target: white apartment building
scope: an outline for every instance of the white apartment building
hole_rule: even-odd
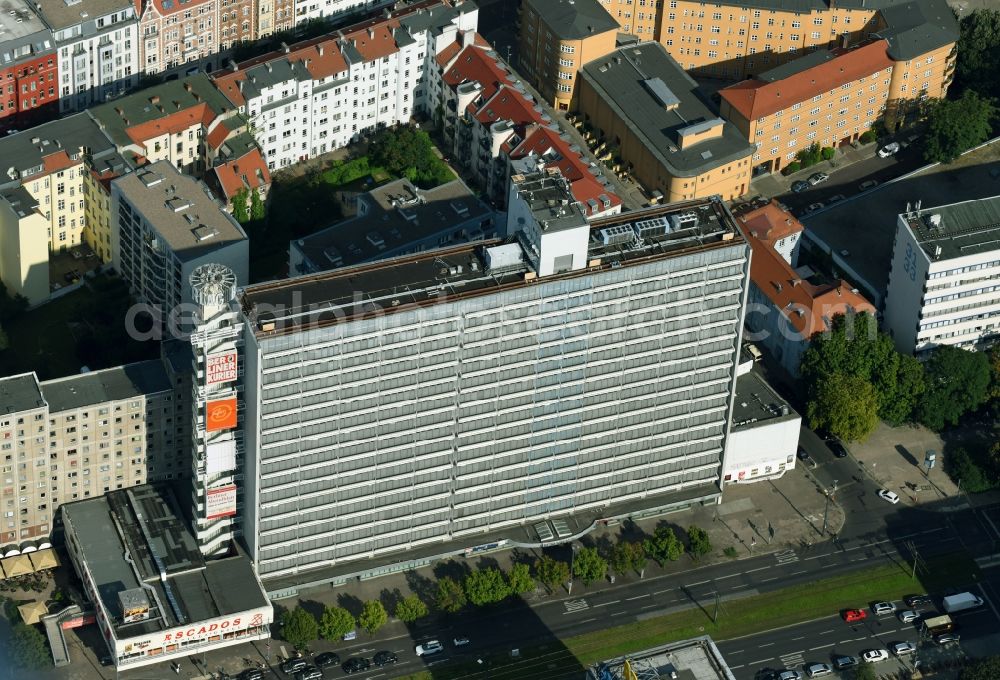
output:
[[[883,321],[900,352],[919,354],[944,343],[974,350],[996,340],[1000,332],[1000,196],[922,209],[918,201],[914,210],[898,215]]]
[[[700,200],[623,214],[588,223],[580,207],[557,185],[546,186],[538,193],[521,191],[537,224],[511,241],[462,245],[241,289],[236,304],[244,318],[242,396],[244,400],[243,538],[269,590],[294,588],[296,583],[342,582],[354,576],[407,567],[478,546],[489,546],[546,519],[567,519],[582,531],[610,518],[646,516],[719,499],[749,272],[749,249],[720,200]]]
[[[58,88],[60,112],[81,111],[94,104],[103,102],[136,87],[140,73],[138,23],[134,3],[129,0],[36,0],[35,5],[39,15],[52,31],[58,55]]]
[[[113,181],[111,194],[112,214],[116,226],[112,231],[112,261],[116,270],[128,284],[138,300],[160,311],[164,322],[183,311],[180,305],[194,303],[189,280],[194,270],[202,264],[219,263],[231,268],[240,286],[247,284],[249,245],[246,234],[233,217],[218,204],[204,183],[181,173],[169,161],[159,161]]]
[[[249,120],[251,129],[272,171],[345,146],[366,132],[409,121],[416,108],[427,107],[426,76],[437,51],[454,42],[460,31],[475,31],[479,11],[472,4],[446,0],[424,0],[380,18],[338,31],[322,41],[313,40],[292,47],[268,60],[235,67],[212,75],[219,89]]]

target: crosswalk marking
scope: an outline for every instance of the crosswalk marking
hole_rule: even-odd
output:
[[[778,564],[788,564],[796,562],[800,559],[799,558],[794,550],[787,550],[781,551],[774,553],[774,554]]]
[[[802,651],[783,655],[779,657],[782,664],[785,668],[793,668],[804,665],[804,659]]]
[[[567,613],[572,612],[581,611],[589,608],[589,605],[585,599],[580,599],[578,600],[569,600],[564,602]]]

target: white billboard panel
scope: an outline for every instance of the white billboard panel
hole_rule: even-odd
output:
[[[206,470],[208,474],[232,471],[236,468],[236,444],[235,440],[225,440],[225,441],[209,443],[206,448]]]

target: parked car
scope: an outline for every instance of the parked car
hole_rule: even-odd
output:
[[[299,657],[295,658],[289,659],[282,663],[280,667],[283,673],[290,676],[299,671],[304,669],[309,665],[305,659]]]
[[[836,194],[831,196],[827,199],[827,203],[830,204],[842,201],[846,198],[843,194]]]
[[[891,614],[896,611],[895,605],[891,602],[880,601],[872,604],[872,611],[877,615]]]
[[[314,663],[321,668],[340,665],[341,661],[338,654],[331,652],[325,652],[318,655],[314,658]]]
[[[837,458],[842,458],[847,457],[847,451],[843,444],[838,440],[834,438],[831,438],[826,441],[827,446]]]
[[[263,680],[263,671],[254,668],[252,669],[247,669],[241,672],[238,676],[239,680]]]
[[[893,142],[883,147],[878,150],[879,157],[883,158],[887,158],[897,153],[900,149],[900,144]]]
[[[807,461],[810,457],[807,451],[803,448],[800,445],[797,449],[797,458],[802,461]]]
[[[444,649],[443,645],[437,640],[431,640],[415,646],[415,652],[417,656],[426,656],[442,652]]]
[[[796,670],[789,669],[782,671],[778,674],[778,680],[801,680],[802,676],[800,672]]]
[[[933,604],[932,599],[927,594],[918,594],[905,597],[905,602],[908,607],[915,607]]]
[[[934,636],[934,642],[939,645],[944,645],[952,643],[959,642],[960,638],[959,634],[952,632],[944,633]]]
[[[848,609],[843,612],[843,617],[846,622],[856,622],[865,620],[867,616],[867,612],[863,609]]]
[[[920,618],[920,614],[916,611],[912,610],[905,610],[898,613],[897,616],[901,622],[906,623],[911,623],[915,621]]]
[[[908,641],[896,642],[891,645],[891,650],[895,656],[899,657],[916,653],[917,649],[915,644]]]
[[[891,491],[883,489],[878,490],[878,496],[883,499],[892,504],[897,504],[900,500],[899,496],[895,493]]]
[[[464,636],[460,636],[453,639],[453,644],[457,647],[466,646],[470,644],[470,639]]]
[[[399,658],[393,653],[389,651],[378,651],[373,657],[373,662],[376,667],[381,667],[390,664],[396,664]]]
[[[859,664],[859,659],[856,657],[848,655],[841,655],[843,656],[838,656],[833,659],[834,667],[838,670],[842,670],[854,667]]]
[[[806,675],[810,678],[820,677],[832,674],[833,671],[829,664],[823,663],[813,663],[805,666]]]
[[[870,650],[867,650],[862,653],[862,658],[865,663],[875,663],[884,661],[889,659],[889,655],[887,651],[882,649],[874,649]]]
[[[294,674],[294,680],[323,680],[323,672],[315,666],[309,665]]]
[[[866,180],[859,185],[859,191],[866,191],[870,189],[874,188],[879,185],[879,180]]]
[[[367,671],[371,666],[371,662],[366,658],[360,657],[348,658],[341,666],[345,673],[350,674],[357,672],[362,672]]]
[[[800,193],[808,189],[810,185],[807,181],[799,180],[792,183],[791,190],[796,193]]]
[[[822,209],[824,207],[824,203],[820,202],[816,202],[808,205],[808,211],[811,212]]]
[[[825,173],[821,172],[817,172],[810,176],[808,179],[809,184],[814,186],[823,183],[829,179],[829,175]]]

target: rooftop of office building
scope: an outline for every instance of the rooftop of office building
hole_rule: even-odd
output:
[[[528,208],[543,233],[550,233],[577,228],[587,220],[581,205],[572,199],[569,183],[557,169],[531,168],[531,159],[523,159],[512,163],[512,169],[518,173],[511,176],[511,184],[520,199]]]
[[[516,243],[507,243],[502,266],[489,249],[505,244],[494,241],[420,253],[282,281],[257,284],[241,290],[240,305],[259,336],[288,333],[475,296],[486,295],[534,284],[535,278],[528,265],[526,255]],[[649,208],[591,221],[587,268],[553,275],[544,280],[577,276],[713,248],[737,240],[742,242],[739,231],[721,200],[715,197]]]
[[[780,396],[755,372],[751,371],[737,377],[735,390],[736,394],[732,416],[732,426],[734,430],[756,426],[768,421],[786,418],[794,418],[799,417],[786,400]]]
[[[989,252],[1000,251],[1000,196],[985,198],[907,212],[902,215],[917,240],[932,260],[950,259]]]
[[[202,557],[195,539],[188,528],[176,497],[168,486],[143,485],[108,493],[100,497],[72,502],[61,506],[67,528],[81,553],[105,608],[111,617],[116,638],[121,639],[165,630],[181,625],[264,607],[268,604],[249,559],[243,554],[207,561]],[[155,593],[148,619],[129,623],[123,622],[120,592],[141,588]]]
[[[124,198],[141,213],[163,239],[170,250],[182,261],[193,259],[227,244],[248,239],[246,234],[236,221],[218,205],[204,183],[179,171],[169,161],[159,161],[116,179],[113,184]]]
[[[697,84],[666,51],[658,42],[647,42],[639,45],[620,48],[611,54],[587,63],[581,71],[581,77],[593,87],[597,93],[674,177],[691,177],[751,155],[755,149],[732,124],[721,119],[717,110],[701,96]],[[714,126],[721,126],[721,133],[691,144],[684,144],[684,137],[698,138]]]
[[[45,404],[36,375],[31,373],[17,375],[0,378],[0,413],[8,414],[45,407]]]
[[[36,177],[60,170],[82,161],[85,148],[88,155],[95,156],[113,152],[115,147],[94,121],[85,112],[71,115],[33,127],[28,130],[5,136],[0,139],[0,186],[31,180]]]
[[[33,0],[39,14],[48,26],[57,31],[64,28],[81,24],[93,24],[99,18],[135,7],[134,0]],[[84,29],[84,33],[96,34],[98,32],[92,25]],[[108,21],[105,30],[111,30],[117,25]]]
[[[578,40],[609,31],[619,31],[619,24],[597,0],[525,0],[525,4],[531,7],[554,34],[561,40]]]
[[[460,178],[428,190],[419,189],[406,179],[399,179],[358,195],[358,214],[297,241],[297,247],[319,270],[376,259],[385,251],[397,249],[477,219],[483,221],[492,219],[492,210],[476,198]]]
[[[46,26],[38,17],[29,3],[24,0],[0,0],[0,67],[16,63],[23,55],[18,53],[17,48],[30,43],[34,54],[54,47]]]
[[[589,668],[586,676],[588,680],[628,680],[652,678],[677,678],[681,680],[735,680],[734,676],[712,639],[708,635],[686,640],[673,642],[613,659],[596,663]]]
[[[166,392],[172,389],[171,382],[161,359],[144,361],[43,382],[41,386],[41,390],[49,407],[50,412],[60,412],[82,408],[101,403],[124,400],[142,395]]]

